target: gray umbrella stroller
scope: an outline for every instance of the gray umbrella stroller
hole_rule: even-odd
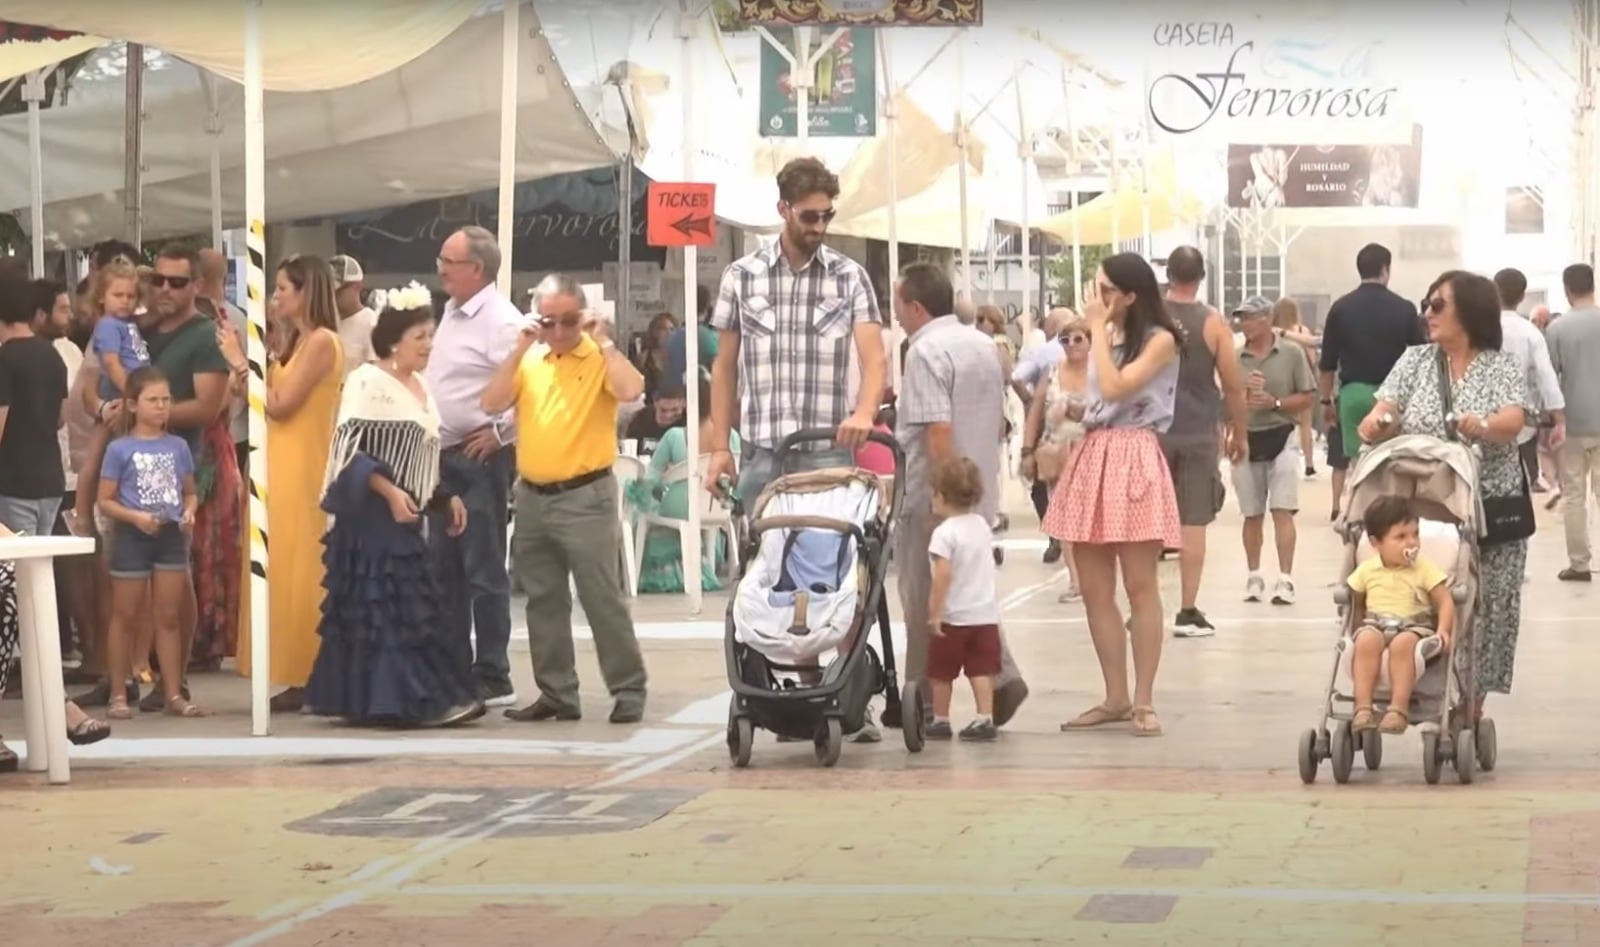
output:
[[[1425,638],[1416,646],[1418,676],[1407,713],[1421,735],[1425,782],[1436,785],[1446,761],[1452,762],[1461,783],[1471,783],[1476,767],[1490,772],[1496,764],[1496,736],[1493,722],[1486,718],[1474,726],[1466,715],[1475,698],[1475,607],[1478,584],[1478,539],[1483,519],[1477,493],[1478,455],[1467,445],[1420,435],[1403,435],[1374,446],[1357,457],[1350,472],[1341,520],[1336,527],[1343,541],[1342,577],[1351,574],[1359,562],[1375,554],[1368,542],[1361,519],[1372,502],[1385,495],[1409,498],[1421,518],[1422,555],[1446,572],[1455,609],[1451,659],[1438,638]],[[1303,783],[1314,783],[1321,761],[1330,760],[1335,781],[1344,784],[1351,776],[1356,751],[1361,750],[1367,770],[1377,770],[1382,758],[1382,741],[1378,731],[1353,732],[1352,637],[1365,617],[1353,614],[1351,589],[1341,580],[1333,596],[1340,609],[1340,632],[1327,690],[1319,709],[1315,726],[1301,734],[1297,760]],[[1388,661],[1385,654],[1374,702],[1376,712],[1385,711],[1390,687]],[[1453,723],[1462,729],[1450,733]]]

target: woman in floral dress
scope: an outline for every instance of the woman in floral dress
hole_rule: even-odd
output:
[[[1450,437],[1440,385],[1439,360],[1445,358],[1450,379],[1455,438],[1477,446],[1480,452],[1479,493],[1483,498],[1516,496],[1527,487],[1516,444],[1529,405],[1525,377],[1514,356],[1500,350],[1502,335],[1498,296],[1493,284],[1482,276],[1453,270],[1442,275],[1428,291],[1426,316],[1431,344],[1407,349],[1376,393],[1377,402],[1359,428],[1363,442],[1371,443],[1398,433]],[[1472,719],[1481,719],[1484,694],[1511,692],[1527,549],[1526,539],[1485,547],[1480,552],[1478,596],[1474,612],[1472,642],[1476,659],[1478,700]]]

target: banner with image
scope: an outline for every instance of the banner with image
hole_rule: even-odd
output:
[[[1251,209],[1338,207],[1417,207],[1420,192],[1421,128],[1414,125],[1412,142],[1404,144],[1322,145],[1232,144],[1228,146],[1228,207]]]
[[[874,36],[870,29],[850,28],[826,49],[814,66],[808,113],[809,137],[874,137],[877,130],[876,66]],[[798,103],[792,76],[795,65],[769,42],[763,41],[761,54],[760,109],[760,134],[765,137],[798,137]],[[796,59],[797,45],[793,29],[772,29],[772,36]]]

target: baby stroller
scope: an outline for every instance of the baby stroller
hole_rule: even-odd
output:
[[[844,737],[867,723],[869,699],[882,692],[891,715],[900,713],[902,696],[898,691],[888,602],[885,593],[891,531],[903,498],[905,457],[896,440],[876,431],[870,439],[891,448],[897,473],[891,478],[848,467],[784,474],[754,500],[740,547],[741,575],[726,616],[725,654],[732,695],[726,739],[734,766],[745,767],[750,761],[756,727],[792,739],[813,741],[817,761],[828,768],[838,761]],[[786,437],[775,453],[778,471],[786,471],[800,445],[835,440],[833,429],[807,429]],[[923,745],[920,696],[912,683],[903,699],[916,718],[903,720],[903,736],[912,753]],[[875,621],[881,632],[882,657],[871,647],[870,630]],[[831,650],[838,655],[824,666],[821,658]]]
[[[1417,679],[1407,714],[1421,732],[1425,781],[1436,785],[1446,760],[1452,762],[1461,784],[1472,782],[1475,766],[1491,772],[1497,759],[1494,722],[1486,718],[1474,727],[1466,714],[1475,701],[1474,613],[1478,579],[1478,538],[1483,520],[1477,492],[1478,456],[1469,446],[1420,435],[1402,435],[1374,446],[1357,457],[1349,475],[1343,518],[1336,527],[1343,541],[1342,576],[1350,575],[1360,561],[1373,555],[1361,519],[1372,502],[1382,496],[1408,497],[1420,517],[1421,554],[1447,573],[1455,609],[1451,658],[1436,637],[1424,638],[1416,648]],[[1300,776],[1305,784],[1314,782],[1321,760],[1330,760],[1335,781],[1342,784],[1349,780],[1358,748],[1369,771],[1379,768],[1383,744],[1378,731],[1353,732],[1352,636],[1365,617],[1353,614],[1351,589],[1341,580],[1333,596],[1340,608],[1341,630],[1327,692],[1319,711],[1317,726],[1301,734],[1298,755]],[[1373,707],[1382,714],[1389,692],[1388,654],[1384,655]],[[1452,723],[1463,728],[1451,733]]]

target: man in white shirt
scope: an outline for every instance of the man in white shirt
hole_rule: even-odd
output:
[[[364,273],[358,261],[347,255],[337,255],[329,260],[336,283],[336,307],[340,321],[338,331],[345,362],[344,373],[347,377],[350,372],[373,359],[371,336],[376,323],[377,314],[363,303]]]
[[[1552,449],[1558,448],[1565,437],[1565,401],[1544,336],[1533,322],[1516,311],[1525,298],[1527,283],[1525,275],[1517,269],[1507,268],[1495,273],[1494,280],[1502,305],[1502,349],[1515,357],[1524,372],[1534,409],[1529,418],[1548,415],[1551,425],[1548,441]],[[1539,487],[1540,473],[1538,427],[1529,423],[1518,437],[1519,450],[1531,485]]]

